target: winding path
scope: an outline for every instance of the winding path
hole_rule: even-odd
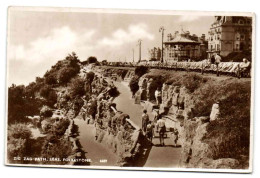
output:
[[[81,119],[74,119],[75,123],[78,127],[79,135],[78,137],[82,147],[83,147],[83,149],[86,153],[86,158],[91,159],[91,161],[90,165],[99,166],[115,166],[117,161],[117,158],[115,154],[108,148],[103,144],[99,143],[93,139],[95,139],[95,128],[93,124],[87,124],[87,122]],[[107,162],[103,162],[100,160],[107,160]]]
[[[167,137],[165,140],[165,145],[164,147],[156,146],[159,145],[159,139],[160,138],[156,137],[152,140],[154,145],[150,151],[148,158],[144,166],[145,167],[161,167],[174,168],[178,167],[178,163],[180,158],[181,150],[181,148],[177,148],[173,147],[173,139],[171,139],[171,135],[169,133]],[[144,108],[140,105],[139,104],[135,104],[134,100],[131,96],[131,92],[128,86],[128,82],[115,82],[115,86],[119,89],[120,95],[113,101],[117,104],[116,108],[120,111],[121,111],[130,115],[130,119],[135,123],[141,128],[141,118],[142,112]],[[152,117],[152,115],[149,116]]]

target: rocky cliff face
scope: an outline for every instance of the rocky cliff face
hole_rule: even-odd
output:
[[[110,148],[117,156],[118,157],[117,164],[120,166],[135,166],[139,159],[140,160],[143,155],[149,144],[146,138],[143,134],[141,130],[133,124],[130,120],[126,119],[125,124],[121,125],[120,122],[128,115],[118,112],[112,119],[113,124],[118,125],[113,128],[113,127],[103,126],[104,127],[96,126],[97,131],[96,136],[97,134],[97,141],[104,144]],[[111,130],[112,127],[113,129]]]
[[[97,70],[96,68],[95,75],[91,80],[88,78],[90,71],[85,71],[83,75],[79,75],[85,82],[86,93],[80,98],[78,103],[77,98],[70,99],[63,107],[64,102],[69,94],[68,91],[64,91],[59,94],[57,105],[64,109],[66,117],[72,120],[75,118],[87,120],[87,123],[94,124],[96,131],[96,139],[100,144],[104,144],[110,148],[118,157],[117,164],[120,166],[135,166],[138,160],[142,159],[143,155],[150,146],[143,133],[129,118],[129,114],[117,111],[115,102],[113,104],[113,99],[118,96],[118,92],[112,81],[112,76],[122,79],[126,77],[131,77],[131,70],[129,73],[127,70],[113,71],[112,72],[118,75],[110,75],[111,71]],[[102,75],[107,74],[111,79],[105,79]]]
[[[209,123],[214,120],[219,119],[220,112],[218,103],[213,104],[212,109],[210,116],[206,116],[194,117],[194,111],[196,111],[193,96],[184,86],[178,85],[174,85],[163,83],[161,87],[162,95],[162,103],[160,106],[160,111],[164,113],[166,108],[167,114],[163,117],[166,121],[166,128],[167,126],[169,131],[177,129],[179,133],[179,139],[178,144],[180,144],[182,148],[181,158],[179,162],[180,167],[203,168],[236,168],[239,162],[235,159],[227,158],[213,160],[213,152],[207,143],[202,140],[207,133],[207,127]],[[156,81],[150,79],[144,76],[139,79],[139,90],[136,97],[142,98],[140,100],[145,100],[146,106],[144,107],[154,107],[155,103],[151,104],[146,104],[149,102],[149,98],[155,98],[150,96],[154,94],[155,91],[153,86],[156,85]]]

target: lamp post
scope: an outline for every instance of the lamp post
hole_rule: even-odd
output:
[[[139,50],[139,61],[138,62],[142,61],[141,60],[141,46],[142,40],[140,39],[138,40]]]
[[[159,30],[159,32],[162,32],[162,44],[161,57],[161,62],[162,64],[164,60],[163,59],[163,43],[164,31],[165,29],[162,25]]]
[[[132,49],[133,55],[133,64],[134,62],[134,49]]]

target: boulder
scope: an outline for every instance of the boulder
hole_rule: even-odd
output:
[[[218,119],[219,119],[220,113],[219,107],[219,103],[214,103],[212,106],[212,108],[210,116],[210,121],[212,121]]]
[[[239,161],[235,159],[231,158],[225,158],[221,159],[218,159],[213,161],[212,164],[213,168],[218,169],[233,169],[238,167],[239,163]]]

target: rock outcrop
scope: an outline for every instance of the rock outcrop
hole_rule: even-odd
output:
[[[202,168],[235,168],[239,165],[238,160],[231,158],[223,158],[214,160],[212,150],[208,144],[203,139],[207,134],[207,127],[210,122],[220,118],[219,102],[213,104],[212,109],[210,115],[206,116],[194,117],[194,111],[196,111],[193,95],[183,86],[179,85],[171,85],[164,83],[161,88],[162,94],[162,103],[159,107],[162,114],[164,111],[164,118],[166,122],[166,126],[168,131],[172,130],[177,129],[179,133],[179,138],[178,143],[182,148],[181,158],[179,161],[179,167]],[[154,81],[144,76],[140,78],[139,83],[140,88],[138,92],[141,96],[140,98],[145,102],[144,107],[149,109],[147,110],[151,112],[155,104],[150,103],[152,96],[150,95],[154,95],[154,86],[151,90],[151,85],[154,85]],[[165,113],[165,108],[167,108],[167,113]]]
[[[87,124],[94,124],[96,131],[95,135],[97,142],[100,142],[100,144],[104,144],[110,148],[118,157],[117,164],[120,166],[135,166],[137,161],[142,158],[146,148],[148,150],[150,145],[140,128],[133,123],[129,118],[129,115],[116,110],[116,105],[113,100],[118,94],[117,90],[113,83],[112,79],[106,79],[101,75],[97,72],[92,82],[91,83],[87,82],[92,91],[91,95],[87,94],[82,98],[84,102],[79,111],[76,118],[87,120]],[[124,71],[117,72],[117,77],[122,79],[126,76],[129,77],[133,74]],[[75,103],[71,102],[71,106],[67,113],[67,117],[74,114],[74,118],[76,117],[75,113],[72,108],[74,108]],[[70,125],[68,131],[69,132],[65,135],[69,135]],[[111,72],[109,71],[100,71],[103,72]],[[82,75],[83,78],[86,75]]]

